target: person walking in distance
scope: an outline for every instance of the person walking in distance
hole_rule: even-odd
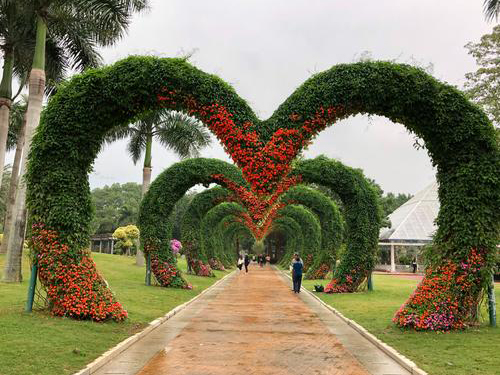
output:
[[[241,271],[243,266],[244,262],[243,256],[240,254],[237,261],[237,266],[239,270],[240,271]]]
[[[298,254],[295,254],[294,258],[292,262],[292,276],[294,293],[300,293],[302,277],[303,266],[303,262]]]
[[[415,257],[414,260],[412,262],[413,273],[416,273],[417,269],[417,261]]]
[[[248,273],[248,267],[250,263],[250,256],[249,258],[248,254],[245,254],[244,260],[245,272]]]

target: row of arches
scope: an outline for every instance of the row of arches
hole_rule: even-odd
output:
[[[415,67],[387,62],[367,62],[338,65],[307,80],[265,121],[260,121],[245,101],[225,82],[192,66],[186,60],[134,56],[107,67],[88,71],[75,77],[58,90],[48,104],[32,142],[27,175],[27,202],[33,223],[34,251],[40,262],[40,279],[51,293],[50,298],[56,314],[83,319],[124,319],[123,308],[110,294],[85,251],[89,237],[91,209],[88,175],[108,131],[127,124],[147,112],[163,108],[187,113],[204,123],[221,141],[241,172],[212,159],[200,164],[195,159],[190,173],[180,174],[181,164],[158,178],[179,181],[177,187],[163,191],[153,185],[143,201],[140,220],[144,238],[145,250],[159,253],[156,268],[169,285],[182,285],[182,279],[165,247],[168,231],[154,226],[192,184],[217,182],[212,175],[219,173],[243,189],[249,189],[258,199],[267,194],[279,195],[282,182],[294,176],[335,187],[349,212],[354,212],[357,202],[370,206],[369,193],[354,174],[343,176],[343,172],[329,173],[327,161],[303,161],[298,168],[291,168],[293,159],[321,130],[339,120],[361,113],[376,114],[401,124],[424,141],[427,152],[436,168],[441,208],[437,220],[438,226],[428,275],[396,316],[397,325],[419,329],[451,329],[464,327],[470,318],[490,274],[500,230],[500,155],[493,127],[484,113],[455,88],[442,83]],[[374,210],[345,218],[348,236],[346,253],[353,255],[343,258],[335,271],[338,276],[331,286],[333,291],[353,291],[362,280],[374,259],[370,250],[375,243],[377,227],[370,224],[378,219]],[[75,292],[90,284],[90,295]],[[61,276],[73,282],[64,284],[59,282]],[[161,204],[151,204],[154,196]],[[349,282],[341,276],[350,274]],[[283,229],[292,224],[281,223]]]
[[[302,176],[302,182],[324,186],[338,196],[344,212],[343,217],[335,203],[317,190],[301,185],[293,187],[281,197],[282,206],[277,212],[277,218],[273,220],[272,227],[287,233],[287,251],[281,260],[284,266],[295,252],[301,253],[310,277],[325,264],[330,271],[335,264],[336,255],[344,237],[346,241],[344,255],[335,271],[335,279],[331,286],[332,291],[355,291],[373,268],[381,219],[376,194],[373,188],[360,171],[348,167],[337,161],[322,157],[298,162],[291,173]],[[240,171],[235,166],[218,160],[197,158],[178,163],[163,172],[152,184],[141,205],[139,220],[142,241],[147,252],[174,268],[175,260],[168,250],[172,227],[163,223],[169,217],[175,203],[192,187],[200,183],[218,182],[206,178],[225,171],[237,176]],[[243,224],[239,219],[247,210],[236,202],[227,202],[237,198],[226,188],[220,186],[205,191],[197,195],[190,204],[183,219],[183,241],[188,243],[190,261],[225,265],[233,264],[236,253],[232,251],[233,259],[228,258],[228,252],[221,253],[225,245],[218,236],[220,230],[215,230],[221,225],[227,225],[233,222]],[[179,272],[175,278],[162,278],[158,275],[159,282],[164,286],[179,282],[181,277]],[[205,171],[198,179],[191,177],[201,170]],[[172,176],[189,176],[189,182]],[[170,201],[166,205],[166,195]],[[175,190],[176,196],[171,195]]]

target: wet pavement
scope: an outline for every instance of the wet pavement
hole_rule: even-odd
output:
[[[141,340],[100,370],[98,374],[184,375],[269,374],[336,374],[359,375],[405,374],[409,373],[333,314],[307,293],[294,294],[287,278],[271,267],[261,268],[253,266],[248,274],[241,272],[236,273]]]

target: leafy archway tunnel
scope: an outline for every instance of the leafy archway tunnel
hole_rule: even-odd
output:
[[[500,201],[499,152],[493,127],[483,112],[456,89],[440,82],[419,69],[410,66],[385,62],[368,62],[338,65],[307,80],[265,121],[261,121],[231,87],[218,78],[198,70],[182,59],[163,59],[151,57],[130,57],[111,66],[88,71],[75,77],[59,89],[49,102],[32,143],[27,176],[29,208],[33,222],[34,249],[40,265],[40,279],[47,288],[54,313],[82,319],[122,319],[127,315],[103,283],[85,249],[88,240],[91,215],[88,174],[105,136],[113,128],[126,125],[145,112],[163,108],[184,112],[199,119],[217,136],[242,172],[242,176],[226,175],[220,171],[206,177],[205,182],[232,182],[226,187],[239,191],[242,203],[254,218],[264,219],[279,196],[300,179],[291,171],[291,162],[302,148],[321,130],[341,119],[360,113],[378,114],[401,124],[422,139],[437,171],[441,208],[437,219],[438,229],[434,239],[433,264],[422,284],[397,314],[396,321],[401,326],[419,329],[448,329],[464,327],[472,315],[491,269],[495,247],[499,239],[500,213],[496,208]],[[159,245],[165,234],[159,234],[158,241],[153,236],[147,245],[152,249]],[[302,176],[315,174],[304,166]],[[60,275],[69,280],[65,285],[58,282]],[[174,270],[163,270],[177,280]],[[336,270],[354,271],[347,265]],[[434,292],[423,293],[430,287]]]

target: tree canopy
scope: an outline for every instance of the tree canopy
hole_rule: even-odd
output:
[[[466,45],[469,54],[473,56],[478,66],[478,70],[466,74],[466,85],[465,83],[466,92],[472,100],[482,107],[492,122],[498,127],[500,126],[500,34],[500,25],[496,25],[493,29],[492,33],[483,35],[480,41],[476,43],[471,42]]]
[[[130,224],[135,224],[137,221],[139,208],[141,197],[141,185],[132,182],[121,184],[115,183],[110,186],[105,186],[102,188],[97,188],[92,191],[92,201],[94,208],[94,217],[92,223],[93,233],[112,233],[116,228]]]

